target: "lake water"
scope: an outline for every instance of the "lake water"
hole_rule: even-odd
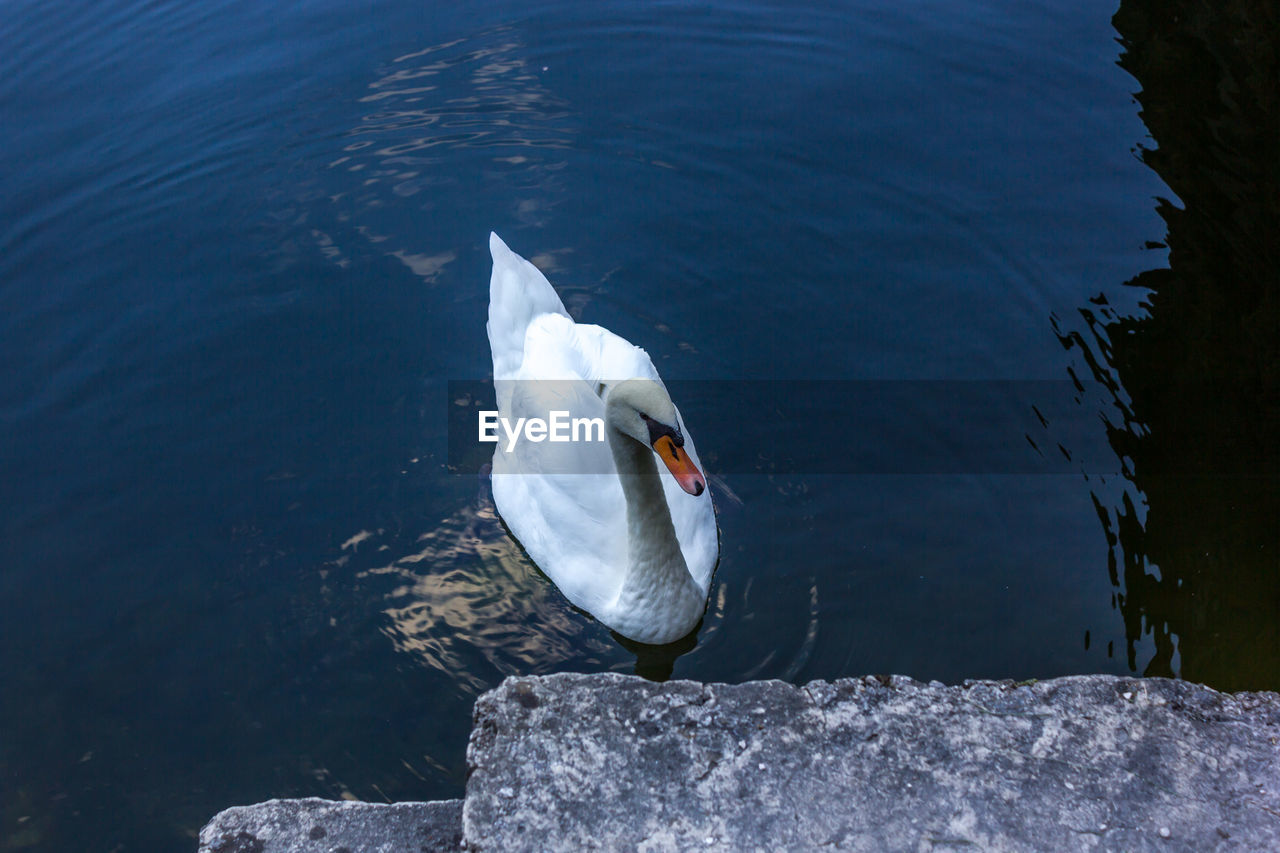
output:
[[[1228,689],[1280,688],[1275,535],[1275,375],[1260,348],[1275,317],[1265,240],[1244,240],[1212,317],[1249,318],[1206,337],[1166,298],[1240,235],[1220,227],[1249,197],[1249,159],[1213,178],[1213,152],[1177,160],[1198,138],[1165,107],[1219,66],[1186,63],[1171,77],[1143,50],[1147,19],[1101,2],[584,3],[16,2],[0,8],[0,775],[0,850],[193,850],[195,831],[218,809],[281,795],[413,800],[461,796],[472,701],[509,674],[604,670],[713,681],[899,673],[947,682],[1099,672],[1181,675]],[[543,267],[576,318],[610,327],[652,353],[709,465],[723,550],[701,631],[676,647],[637,648],[569,606],[503,531],[472,448],[456,450],[459,391],[487,378],[488,232]],[[1172,401],[1158,390],[1207,352],[1224,362]],[[1206,87],[1217,129],[1249,103],[1219,103]],[[1253,377],[1223,403],[1221,375]]]

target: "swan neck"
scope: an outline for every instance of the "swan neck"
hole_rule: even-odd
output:
[[[658,470],[651,450],[630,436],[610,426],[607,433],[626,503],[631,562],[635,566],[637,557],[661,555],[678,559],[681,569],[686,571]]]
[[[692,579],[678,541],[657,465],[649,447],[610,425],[607,433],[626,503],[628,547],[628,568],[616,604],[617,611],[630,615],[638,625],[628,635],[642,642],[661,643],[678,639],[695,625],[705,604],[705,595]],[[642,632],[652,632],[649,636],[637,635]]]

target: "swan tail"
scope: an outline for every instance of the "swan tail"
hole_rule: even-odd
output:
[[[543,314],[559,314],[569,318],[567,310],[546,277],[532,264],[509,249],[497,234],[491,232],[489,241],[493,261],[487,330],[494,362],[494,378],[507,378],[516,372],[522,361],[527,328],[534,318]]]

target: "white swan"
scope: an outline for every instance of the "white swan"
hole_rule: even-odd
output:
[[[671,642],[689,634],[702,616],[719,550],[714,510],[694,445],[647,352],[600,326],[575,323],[543,274],[491,233],[492,274],[488,325],[498,410],[513,426],[519,417],[548,419],[554,411],[568,412],[570,418],[602,418],[605,440],[557,442],[520,439],[510,443],[503,432],[494,454],[492,483],[495,506],[512,534],[570,601],[628,639],[654,644]],[[658,472],[654,455],[662,459],[671,476]]]

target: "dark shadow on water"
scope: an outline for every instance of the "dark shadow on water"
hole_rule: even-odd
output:
[[[1145,316],[1121,316],[1100,296],[1082,310],[1083,331],[1058,330],[1064,345],[1080,354],[1096,377],[1113,389],[1108,440],[1126,466],[1124,495],[1098,487],[1094,497],[1110,550],[1111,579],[1127,636],[1129,666],[1138,669],[1136,645],[1149,633],[1156,649],[1143,674],[1181,677],[1227,690],[1280,688],[1280,510],[1277,447],[1280,443],[1280,252],[1280,91],[1276,44],[1280,25],[1274,0],[1231,0],[1227,2],[1124,0],[1113,21],[1125,48],[1119,63],[1140,82],[1141,115],[1156,144],[1142,147],[1140,157],[1184,203],[1158,199],[1157,210],[1167,224],[1168,267],[1146,271],[1127,284],[1146,289]]]
[[[697,646],[699,632],[703,626],[701,619],[690,633],[676,641],[660,645],[651,645],[637,642],[624,637],[615,631],[611,631],[612,638],[628,651],[636,655],[634,673],[650,681],[659,682],[667,681],[672,675],[675,661],[681,656],[693,650]]]

